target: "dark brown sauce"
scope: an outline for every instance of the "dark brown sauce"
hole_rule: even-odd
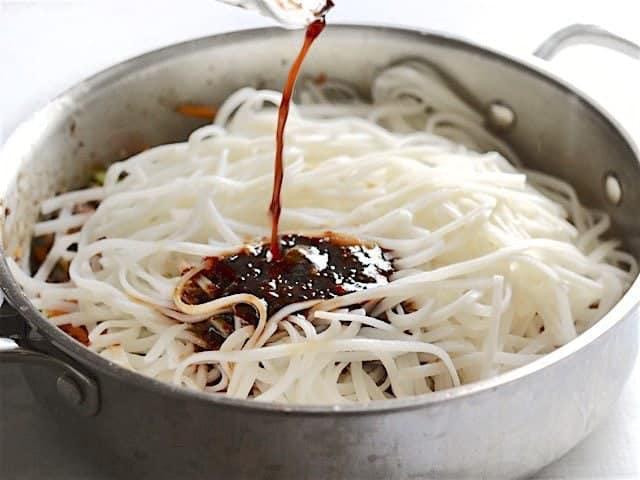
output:
[[[231,312],[224,312],[205,321],[199,322],[192,325],[191,329],[207,346],[202,349],[211,350],[218,350],[226,338],[233,332],[234,326],[234,314]]]
[[[204,260],[204,267],[201,273],[211,282],[206,290],[201,287],[202,283],[195,277],[185,285],[181,298],[187,304],[198,304],[218,298],[241,293],[252,294],[265,301],[269,316],[287,305],[308,300],[327,299],[386,284],[394,268],[388,255],[380,246],[373,244],[364,244],[355,239],[329,233],[320,236],[284,235],[278,239],[283,254],[277,259],[270,258],[269,244],[265,243],[243,247],[241,251],[222,257],[209,257]],[[253,307],[244,304],[234,306],[234,311],[222,314],[195,325],[193,329],[207,344],[209,348],[216,349],[234,329],[234,314],[246,324],[256,324],[258,319]]]
[[[318,37],[325,27],[325,20],[323,18],[310,24],[307,28],[304,42],[289,72],[287,80],[282,94],[282,98],[278,112],[278,118],[276,136],[276,145],[273,188],[272,197],[269,209],[271,220],[271,238],[270,249],[272,254],[275,259],[279,258],[280,254],[280,244],[278,241],[278,228],[281,211],[281,192],[284,172],[283,159],[284,137],[284,132],[289,112],[291,99],[298,74],[301,66],[314,40]],[[323,11],[323,15],[333,6],[332,2],[328,1]]]
[[[29,267],[32,277],[36,273],[45,260],[53,246],[55,238],[54,234],[46,234],[32,237],[29,253]],[[46,281],[53,283],[64,283],[70,281],[69,272],[70,260],[61,258],[55,265]],[[75,205],[72,211],[73,214],[86,213],[90,213],[96,210],[100,204],[97,200]],[[48,215],[39,215],[39,221],[45,221],[54,219],[59,217],[59,210]],[[77,244],[75,243],[69,246],[68,251],[77,251]],[[67,231],[67,233],[74,233],[81,229],[78,227]]]

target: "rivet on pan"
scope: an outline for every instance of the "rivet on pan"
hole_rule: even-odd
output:
[[[610,172],[605,175],[604,180],[604,187],[605,195],[609,202],[614,205],[620,205],[622,198],[622,187],[620,182],[616,174]]]
[[[78,384],[67,374],[64,374],[57,378],[56,387],[59,394],[70,406],[76,407],[81,404],[84,398],[84,396]]]
[[[506,130],[512,127],[516,121],[516,115],[512,108],[500,101],[493,101],[488,108],[487,119],[489,126],[499,130]]]

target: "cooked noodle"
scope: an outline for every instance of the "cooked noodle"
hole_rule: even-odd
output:
[[[103,186],[66,193],[42,202],[42,214],[59,214],[34,226],[34,235],[55,234],[53,246],[33,277],[11,260],[10,269],[34,303],[56,325],[85,326],[90,349],[121,366],[158,379],[202,391],[258,400],[306,404],[360,402],[423,394],[494,376],[528,363],[566,343],[595,323],[616,303],[637,273],[636,261],[613,240],[600,240],[611,222],[606,214],[582,207],[572,187],[558,178],[517,169],[516,153],[482,128],[482,117],[457,96],[438,85],[438,78],[427,68],[412,62],[384,70],[372,85],[373,104],[364,102],[352,87],[329,81],[322,85],[306,82],[298,107],[293,106],[286,133],[285,172],[281,226],[282,232],[338,232],[376,243],[393,252],[395,271],[389,284],[329,299],[288,305],[268,318],[264,302],[250,294],[232,295],[194,306],[181,301],[179,286],[198,274],[202,257],[222,255],[270,234],[266,211],[271,191],[277,92],[240,89],[219,108],[214,124],[195,130],[186,143],[158,146],[108,168]],[[260,317],[256,327],[238,322],[219,350],[202,350],[206,345],[189,327],[240,302],[253,305]],[[68,282],[50,283],[46,280],[60,259],[70,261]],[[74,212],[77,204],[99,200],[96,212]]]

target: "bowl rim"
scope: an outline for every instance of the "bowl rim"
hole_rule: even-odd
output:
[[[281,413],[297,415],[365,415],[383,412],[407,411],[440,404],[495,390],[540,372],[567,359],[592,343],[630,316],[637,307],[640,294],[640,277],[636,277],[627,291],[611,310],[592,327],[567,344],[530,363],[488,379],[437,392],[404,398],[349,405],[304,405],[261,402],[249,399],[239,399],[199,392],[154,379],[126,369],[92,352],[50,323],[30,302],[9,271],[2,245],[2,230],[0,227],[0,286],[12,306],[55,347],[81,364],[90,375],[101,374],[162,395],[169,395],[182,400],[198,400],[222,407],[239,408],[247,411]],[[30,139],[39,135],[50,121],[66,114],[75,101],[90,92],[113,83],[146,68],[174,58],[225,45],[254,39],[291,36],[293,32],[274,27],[235,31],[198,38],[174,44],[136,56],[107,68],[81,81],[57,96],[16,128],[0,150],[0,164],[8,170],[8,175],[0,175],[0,192],[4,192],[15,177],[21,162],[9,159],[29,146]],[[527,73],[536,76],[573,96],[605,122],[623,141],[640,163],[640,155],[629,135],[615,118],[589,96],[548,69],[548,63],[532,56],[528,58],[520,58],[454,35],[429,30],[374,24],[361,25],[336,23],[328,26],[327,31],[338,31],[343,34],[373,32],[379,34],[412,37],[414,41],[425,41],[464,50],[506,63]]]

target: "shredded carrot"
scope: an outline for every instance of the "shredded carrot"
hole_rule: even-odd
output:
[[[73,326],[69,324],[65,324],[60,326],[59,328],[72,337],[87,347],[89,344],[88,332],[85,326]]]
[[[63,315],[69,312],[67,312],[67,311],[55,309],[50,309],[52,310],[46,310],[45,313],[47,317],[53,317]]]
[[[183,104],[178,106],[175,110],[179,114],[191,117],[208,119],[209,120],[213,120],[217,112],[217,108],[204,105],[192,104]]]

